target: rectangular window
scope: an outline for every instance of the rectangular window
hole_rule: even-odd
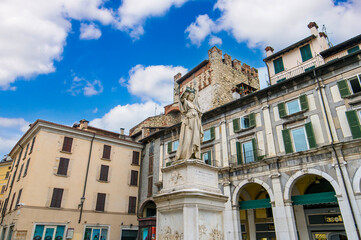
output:
[[[149,177],[148,180],[148,192],[147,197],[148,197],[152,196],[153,182],[153,177]]]
[[[9,212],[11,212],[13,205],[15,199],[16,193],[13,193],[13,194],[10,206],[9,207]]]
[[[58,175],[66,176],[67,174],[69,162],[69,159],[67,158],[60,158],[59,164],[57,172]]]
[[[170,153],[176,151],[177,151],[179,143],[179,142],[177,139],[176,141],[172,141],[168,142],[167,149],[168,153]]]
[[[85,230],[84,236],[84,240],[108,240],[108,227],[102,227],[96,226],[98,227],[93,227],[87,226]]]
[[[283,102],[279,103],[278,106],[279,116],[282,118],[295,113],[308,110],[309,106],[308,105],[307,95],[304,94],[304,95],[299,96],[299,98],[286,102],[287,103]]]
[[[35,228],[33,237],[30,239],[38,239],[42,240],[47,239],[53,240],[54,239],[65,239],[64,237],[65,229],[65,225],[43,225],[37,224]]]
[[[1,233],[1,237],[0,240],[4,240],[5,238],[5,236],[7,228],[5,227],[4,226]]]
[[[288,114],[289,115],[293,114],[294,113],[299,112],[301,109],[299,102],[299,100],[297,99],[294,100],[286,103]]]
[[[5,179],[8,179],[9,177],[10,171],[7,171],[6,174]]]
[[[139,159],[140,153],[136,151],[133,151],[132,164],[137,165],[139,165]]]
[[[13,233],[14,225],[12,225],[11,227],[10,225],[9,231],[7,235],[7,240],[12,240],[13,238]]]
[[[106,159],[110,159],[111,150],[111,146],[107,145],[104,145],[103,151],[103,155],[102,158]]]
[[[307,141],[306,134],[304,127],[302,127],[300,128],[293,129],[291,130],[292,136],[292,138],[294,146],[293,146],[296,152],[308,150],[309,149]]]
[[[98,193],[97,196],[96,209],[94,210],[99,211],[104,211],[105,207],[105,203],[106,195],[105,193]]]
[[[360,116],[360,111],[358,112],[359,114],[354,110],[351,110],[346,112],[346,115],[349,126],[353,139],[356,139],[361,138],[361,133]],[[359,116],[359,117],[357,116],[358,114]]]
[[[275,73],[276,74],[281,72],[284,71],[284,67],[282,57],[279,58],[273,61]]]
[[[19,163],[23,152],[23,150],[22,148],[18,157],[17,164]]]
[[[23,159],[25,159],[27,155],[30,143],[28,143],[26,149]]]
[[[19,203],[20,203],[21,196],[22,194],[22,190],[24,189],[20,189],[18,195],[17,200],[15,206],[15,208],[17,208]]]
[[[29,154],[32,153],[34,146],[36,137],[35,136],[32,140],[32,142]]]
[[[18,181],[19,181],[23,170],[24,164],[22,164],[20,168],[19,174],[17,180]]]
[[[286,153],[291,153],[295,151],[297,152],[306,150],[317,147],[317,145],[316,140],[311,122],[307,122],[304,126],[292,129],[286,129],[282,130],[282,134]]]
[[[130,185],[133,186],[137,186],[138,182],[138,171],[132,170],[131,171],[131,178]]]
[[[202,154],[202,158],[206,164],[211,165],[211,161],[212,157],[211,150],[208,151],[203,153]]]
[[[247,163],[254,162],[255,158],[254,157],[254,151],[252,141],[248,141],[250,142],[246,142],[242,144],[243,159],[244,163]]]
[[[136,211],[136,197],[130,196],[129,198],[128,213],[135,213]]]
[[[350,78],[343,80],[337,82],[338,87],[341,97],[344,98],[352,94],[355,94],[361,92],[361,75],[357,75]]]
[[[250,123],[249,116],[244,116],[246,117],[241,117],[240,119],[241,127],[242,129],[246,129],[250,127]]]
[[[204,131],[203,142],[205,142],[210,141],[215,139],[215,129],[216,128],[212,127],[209,129]]]
[[[356,47],[353,47],[347,50],[348,54],[350,54],[360,50],[359,46],[354,46]]]
[[[27,161],[26,166],[25,168],[23,177],[25,177],[27,175],[28,169],[30,162],[30,157]]]
[[[53,191],[50,207],[56,208],[60,208],[61,206],[62,198],[64,189],[56,188],[54,188]]]
[[[149,157],[149,164],[148,171],[148,175],[152,175],[153,171],[153,164],[154,158],[154,154],[151,154]]]
[[[6,185],[3,185],[1,189],[1,193],[0,194],[4,194],[6,189]]]
[[[62,146],[62,151],[67,152],[71,152],[73,140],[73,138],[68,137],[64,137],[63,148]]]
[[[302,57],[302,61],[304,62],[312,58],[312,54],[311,52],[310,45],[308,44],[300,48],[301,55]]]
[[[349,79],[348,80],[349,84],[353,93],[355,94],[356,93],[361,92],[360,76],[361,75],[358,75],[353,77]]]
[[[104,181],[107,182],[108,180],[109,166],[105,165],[101,165],[100,177],[99,179],[100,181]]]
[[[240,118],[237,118],[233,120],[233,128],[234,132],[238,132],[243,129],[245,129],[252,128],[256,126],[255,113],[251,113],[251,114],[244,116]]]

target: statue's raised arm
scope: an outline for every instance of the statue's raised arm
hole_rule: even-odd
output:
[[[179,144],[176,155],[176,160],[181,159],[200,159],[201,140],[203,136],[203,130],[201,122],[201,117],[202,115],[201,110],[198,104],[198,93],[194,89],[186,88],[186,89],[179,98],[179,108],[182,115],[181,129],[180,133]]]

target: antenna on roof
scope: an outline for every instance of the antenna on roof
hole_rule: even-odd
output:
[[[328,42],[328,46],[331,47],[333,47],[333,45],[330,40],[328,36],[328,35],[325,24],[323,24],[322,28],[322,32],[323,32],[326,34],[326,38]]]
[[[154,114],[156,117],[157,106],[156,102],[155,104],[155,114]]]

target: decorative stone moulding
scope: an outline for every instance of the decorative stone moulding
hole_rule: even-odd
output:
[[[190,159],[174,162],[169,166],[162,169],[163,175],[163,189],[154,198],[157,205],[157,239],[161,240],[170,239],[185,239],[189,240],[210,239],[218,240],[225,239],[224,232],[224,215],[225,203],[229,199],[222,194],[218,186],[218,168],[206,164],[202,161],[197,159]]]

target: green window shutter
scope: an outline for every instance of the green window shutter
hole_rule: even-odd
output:
[[[249,114],[250,127],[255,127],[256,126],[255,113],[250,113],[252,114]]]
[[[237,162],[238,164],[242,164],[243,161],[242,156],[242,151],[241,144],[240,142],[236,142],[237,158]]]
[[[284,144],[285,149],[286,153],[291,153],[293,152],[293,148],[291,138],[289,129],[285,129],[281,131],[283,132],[282,133]]]
[[[258,151],[257,153],[258,148],[257,147],[257,143],[255,138],[253,138],[252,141],[253,152],[254,156],[254,160],[256,161],[258,156]]]
[[[208,160],[207,164],[210,165],[211,165],[212,160],[212,156],[211,151],[206,152],[208,153]]]
[[[359,50],[360,50],[359,46],[354,46],[356,47],[353,47],[347,50],[348,54],[354,53],[355,52]]]
[[[304,62],[312,58],[312,54],[311,51],[310,46],[308,43],[307,45],[300,48],[302,59],[303,63]]]
[[[305,126],[307,137],[309,145],[310,148],[314,148],[317,147],[317,146],[314,133],[313,129],[312,124],[311,122],[307,123],[306,122]]]
[[[168,153],[172,152],[172,142],[168,142]]]
[[[282,57],[279,58],[273,61],[274,65],[275,74],[279,73],[280,72],[284,71],[284,67]]]
[[[215,139],[215,127],[211,127],[210,130],[210,135],[212,140]]]
[[[299,98],[300,103],[301,107],[301,110],[308,110],[309,106],[308,105],[308,100],[306,95],[301,95]]]
[[[361,138],[361,128],[360,123],[357,114],[356,110],[346,111],[346,115],[349,125],[352,135],[353,139]]]
[[[280,103],[279,102],[278,107],[279,115],[281,118],[287,115],[286,113],[285,104],[284,102]]]
[[[240,120],[241,119],[237,118],[233,120],[233,128],[234,132],[236,132],[240,130]]]
[[[343,98],[348,96],[350,95],[350,91],[346,80],[344,80],[337,82],[337,83],[341,97]]]

